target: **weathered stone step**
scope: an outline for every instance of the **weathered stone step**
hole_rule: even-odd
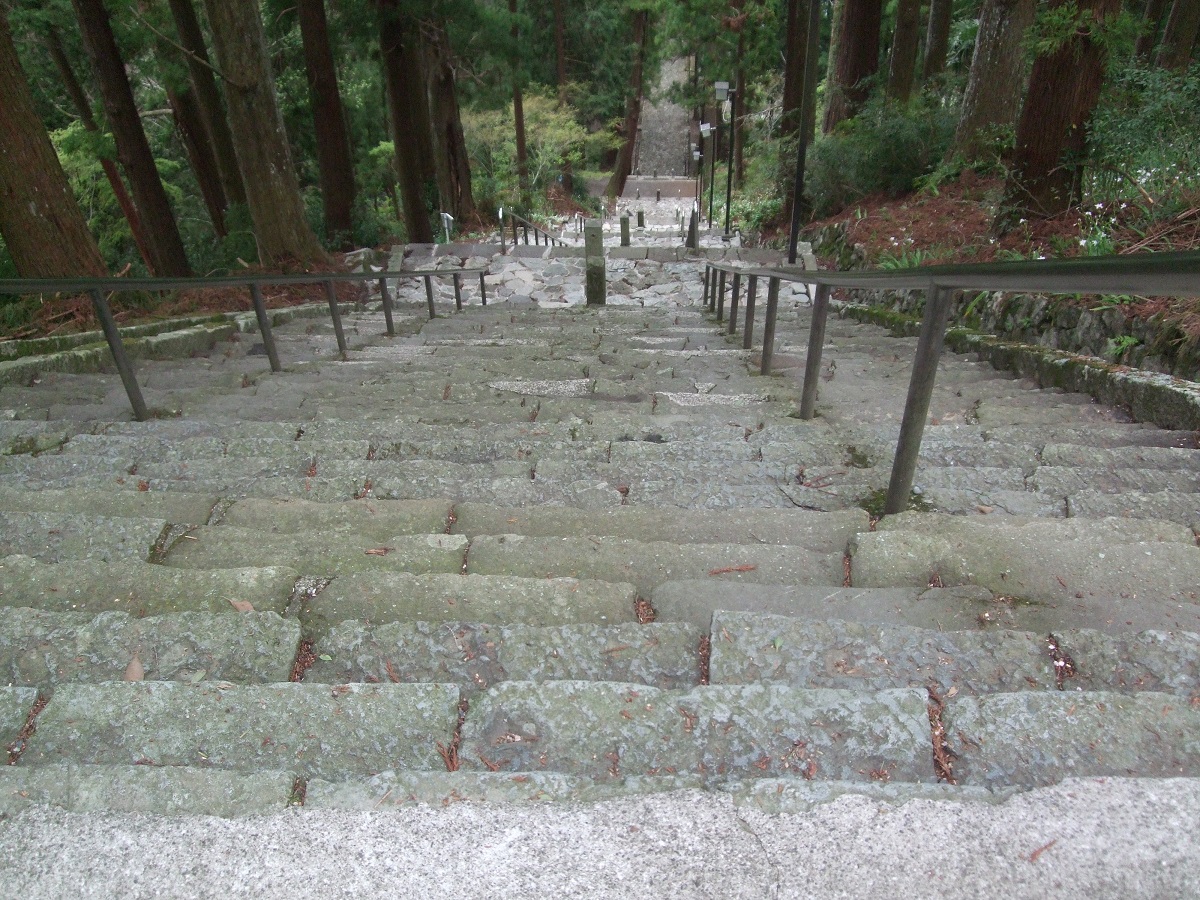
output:
[[[228,681],[238,683],[287,682],[301,637],[299,623],[270,612],[182,613],[138,618],[123,612],[107,612],[93,618],[87,614],[52,612],[22,608],[6,609],[0,633],[0,677],[8,684],[36,687],[45,691],[61,684],[112,681]]]
[[[1200,535],[1200,492],[1165,492],[1143,493],[1135,491],[1116,494],[1085,490],[1073,493],[1067,497],[1068,515],[1094,519],[1108,517],[1154,519],[1179,522]]]
[[[22,687],[0,686],[0,749],[18,750],[23,748],[14,746],[29,717],[31,711],[38,698],[36,689]]]
[[[82,434],[74,437],[61,448],[63,456],[85,455],[110,459],[128,460],[132,463],[185,463],[200,459],[215,459],[276,458],[298,462],[319,453],[321,457],[336,459],[367,459],[371,448],[370,442],[363,440],[325,440],[318,445],[294,440],[294,434],[281,438],[227,437],[199,436],[195,437],[143,436],[108,434],[100,435]]]
[[[344,531],[311,531],[289,534],[268,534],[259,529],[223,525],[202,527],[175,541],[162,561],[165,566],[192,569],[212,569],[284,565],[311,575],[324,576],[362,572],[407,571],[415,574],[439,572],[456,573],[461,571],[468,543],[464,536],[440,534],[404,534],[391,536],[382,543],[368,535]]]
[[[108,561],[123,559],[144,560],[150,558],[168,529],[168,524],[164,519],[93,515],[64,512],[36,512],[2,511],[0,515],[0,556],[19,554],[50,562],[71,559],[93,559]]]
[[[156,815],[204,815],[228,818],[279,813],[291,802],[295,776],[291,771],[241,773],[197,766],[97,765],[58,764],[38,766],[7,766],[0,768],[0,815],[14,815],[31,806],[51,806],[78,813],[136,813]]]
[[[671,510],[629,506],[608,509],[586,510],[563,506],[541,506],[519,509],[496,507],[467,502],[458,504],[454,510],[455,519],[452,531],[474,537],[479,535],[518,534],[535,537],[601,535],[647,541],[668,539],[675,543],[784,544],[825,552],[844,552],[853,535],[868,528],[868,515],[860,509],[821,513],[804,510]]]
[[[517,534],[479,536],[471,542],[466,571],[475,574],[538,577],[562,576],[633,583],[643,596],[648,596],[658,584],[672,580],[709,577],[742,582],[839,585],[844,577],[844,553],[805,553],[786,545],[675,543],[606,537],[529,537]]]
[[[467,696],[505,680],[542,682],[556,680],[607,681],[649,685],[666,689],[685,688],[700,682],[698,650],[702,630],[682,624],[616,625],[576,624],[545,627],[518,625],[491,625],[466,622],[399,622],[381,626],[345,621],[329,630],[312,648],[318,659],[304,677],[306,682],[338,683],[355,682],[455,682]]]
[[[112,765],[206,766],[243,772],[291,771],[302,777],[344,778],[392,769],[445,769],[436,745],[449,746],[458,716],[459,692],[457,686],[442,684],[400,685],[312,685],[289,683],[235,687],[222,682],[140,682],[60,686],[37,720],[37,729],[21,756],[21,767],[68,763]]]
[[[1196,432],[1163,429],[1150,425],[1138,423],[1114,424],[1090,424],[1084,427],[1053,423],[1036,428],[1016,426],[993,426],[982,429],[986,439],[1002,442],[1017,442],[1030,441],[1044,444],[1074,445],[1091,448],[1148,447],[1198,449]]]
[[[49,490],[42,488],[34,490],[20,490],[13,487],[0,486],[0,510],[66,514],[84,511],[93,516],[152,519],[174,523],[202,525],[207,522],[219,498],[213,494],[191,494],[179,491],[169,493],[141,491],[120,491],[91,489]]]
[[[937,685],[942,695],[950,691],[980,694],[1029,690],[1113,691],[1124,692],[1159,691],[1191,696],[1200,684],[1200,635],[1191,633],[1145,632],[1115,638],[1095,631],[1063,630],[1054,633],[1053,645],[1073,663],[1059,671],[1046,634],[1001,630],[955,632],[890,625],[870,625],[833,619],[814,622],[785,617],[720,611],[713,616],[710,671],[711,684],[748,684],[762,681],[786,683],[792,686],[866,690]]]
[[[989,515],[993,513],[1020,518],[1061,518],[1069,515],[1068,498],[1059,494],[1028,490],[996,489],[990,486],[985,479],[972,480],[969,475],[956,486],[952,487],[914,485],[914,491],[931,510],[943,513],[974,515],[978,514]]]
[[[463,727],[459,758],[464,770],[512,772],[557,772],[604,781],[624,776],[699,775],[707,779],[771,777],[790,773],[821,779],[872,781],[872,777],[914,782],[933,782],[930,733],[923,691],[900,690],[871,693],[797,689],[776,685],[695,687],[689,691],[663,691],[647,686],[597,682],[561,681],[538,684],[509,681],[491,687],[474,700]]]
[[[1052,691],[995,694],[981,697],[959,696],[946,700],[942,719],[951,752],[953,776],[964,785],[1028,787],[1051,784],[1068,777],[1195,777],[1200,771],[1200,750],[1194,737],[1200,732],[1200,709],[1177,695],[1148,692],[1134,695],[1098,692],[1084,694]]]
[[[1041,463],[1046,466],[1099,470],[1111,467],[1115,468],[1140,470],[1151,469],[1180,470],[1194,473],[1200,479],[1200,449],[1188,448],[1141,446],[1110,448],[1064,443],[1046,443],[1041,454]]]
[[[1187,471],[1150,468],[1092,469],[1042,465],[1034,472],[1030,479],[1031,485],[1044,492],[1066,495],[1082,491],[1096,491],[1110,493],[1122,493],[1130,491],[1149,493],[1164,491],[1183,493],[1195,493],[1200,491],[1200,469]]]
[[[380,540],[403,534],[434,534],[446,531],[451,520],[452,504],[449,500],[407,501],[379,500],[354,500],[341,503],[319,503],[301,499],[262,499],[250,498],[233,502],[221,515],[219,524],[282,534],[291,534],[312,531],[351,531]]]

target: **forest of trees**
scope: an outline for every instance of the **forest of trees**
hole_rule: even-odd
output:
[[[279,268],[330,266],[337,251],[400,240],[433,241],[445,211],[466,231],[494,227],[497,206],[514,206],[531,215],[589,203],[585,183],[605,178],[613,195],[629,173],[642,99],[665,59],[691,59],[692,81],[673,89],[696,120],[714,121],[712,81],[731,81],[737,100],[733,145],[736,217],[750,228],[786,222],[797,138],[810,147],[804,210],[827,215],[873,191],[902,192],[976,166],[1005,176],[995,227],[1066,210],[1090,191],[1131,192],[1164,209],[1199,190],[1200,72],[1195,64],[1200,17],[1198,0],[816,0],[817,34],[810,36],[809,0],[344,0],[0,0],[0,276],[43,277],[134,271],[166,276],[225,271],[239,262]],[[804,95],[807,62],[818,76]]]

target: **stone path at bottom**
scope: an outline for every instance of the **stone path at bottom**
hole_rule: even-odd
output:
[[[199,814],[235,817],[285,811],[402,815],[409,804],[534,803],[577,836],[587,832],[575,809],[679,822],[689,817],[787,815],[785,832],[846,794],[830,822],[890,810],[1000,822],[1023,809],[1026,867],[1052,861],[1057,831],[1039,830],[1068,783],[1106,809],[1132,802],[1183,827],[1195,820],[1200,728],[1199,455],[1192,435],[1147,428],[1081,398],[1045,391],[957,356],[943,359],[911,511],[876,522],[914,342],[844,320],[831,321],[816,420],[796,419],[807,317],[803,293],[786,300],[772,378],[697,305],[699,266],[645,262],[652,280],[604,309],[502,296],[425,322],[424,298],[400,293],[399,337],[386,339],[378,310],[351,314],[344,362],[323,319],[298,319],[278,331],[285,372],[272,375],[252,334],[190,359],[138,364],[150,402],[180,416],[131,423],[115,375],[45,375],[35,384],[0,389],[0,603],[0,740],[11,762],[0,773],[0,846],[81,828],[87,815],[173,815],[185,831]],[[754,817],[758,858],[780,895],[791,882],[768,862],[787,860]],[[264,836],[289,825],[269,819],[244,827]],[[1181,849],[1165,882],[1196,863]],[[313,818],[337,832],[354,818]],[[713,865],[715,884],[741,869]]]

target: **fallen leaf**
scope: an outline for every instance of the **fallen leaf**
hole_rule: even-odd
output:
[[[238,600],[230,598],[229,601],[232,607],[239,612],[249,612],[254,611],[254,607],[250,601]]]
[[[709,571],[708,576],[715,576],[724,574],[748,572],[756,570],[757,565],[739,565],[729,567],[717,568]]]
[[[135,682],[144,680],[145,674],[144,668],[138,656],[135,654],[132,658],[127,666],[122,679],[127,682]]]
[[[137,487],[139,492],[149,492],[149,485],[148,481],[143,480],[139,480]]]
[[[364,550],[365,555],[381,556],[385,556],[390,552],[391,552],[396,548],[390,547],[379,547],[375,548]]]

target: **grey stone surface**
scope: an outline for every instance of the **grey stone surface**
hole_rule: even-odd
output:
[[[103,516],[69,513],[0,511],[0,555],[22,554],[50,562],[73,559],[94,559],[107,562],[117,560],[147,560],[168,523],[161,519]]]
[[[961,783],[988,786],[1029,786],[1050,784],[1067,777],[1191,777],[1200,772],[1200,711],[1180,696],[1148,692],[1134,695],[1066,690],[1062,692],[996,694],[980,697],[959,696],[947,701],[943,719],[948,740],[955,755],[952,772]]]
[[[0,748],[9,748],[13,743],[24,726],[37,697],[36,690],[24,687],[2,686],[0,690]]]
[[[622,682],[672,689],[689,687],[698,683],[700,671],[697,652],[701,633],[700,629],[679,624],[625,624],[616,626],[570,625],[551,627],[510,626],[502,629],[499,658],[510,679],[530,681],[575,680]]]
[[[172,523],[205,524],[218,499],[215,495],[195,494],[176,492],[77,490],[19,490],[0,486],[0,508],[11,511],[39,512],[65,514],[84,512],[96,516],[145,518],[165,520]]]
[[[730,794],[739,807],[752,807],[768,814],[809,812],[842,797],[853,796],[868,798],[882,811],[898,811],[914,800],[947,803],[1000,803],[1014,792],[1008,791],[995,791],[975,786],[954,786],[942,783],[876,781],[871,783],[809,780],[801,777],[790,776],[732,782],[722,785],[721,790]]]
[[[244,772],[283,769],[307,777],[341,778],[399,767],[410,769],[443,769],[435,743],[449,744],[457,717],[458,689],[452,685],[310,685],[289,683],[238,687],[217,681],[189,685],[172,682],[142,682],[134,684],[62,685],[39,717],[37,731],[21,759],[24,766],[63,763],[126,765],[207,766]]]
[[[445,530],[451,509],[450,501],[415,501],[359,500],[340,503],[316,503],[299,499],[261,499],[249,498],[234,502],[223,515],[222,524],[271,532],[292,534],[313,531],[348,530],[383,541],[395,535],[410,534],[436,534]]]

